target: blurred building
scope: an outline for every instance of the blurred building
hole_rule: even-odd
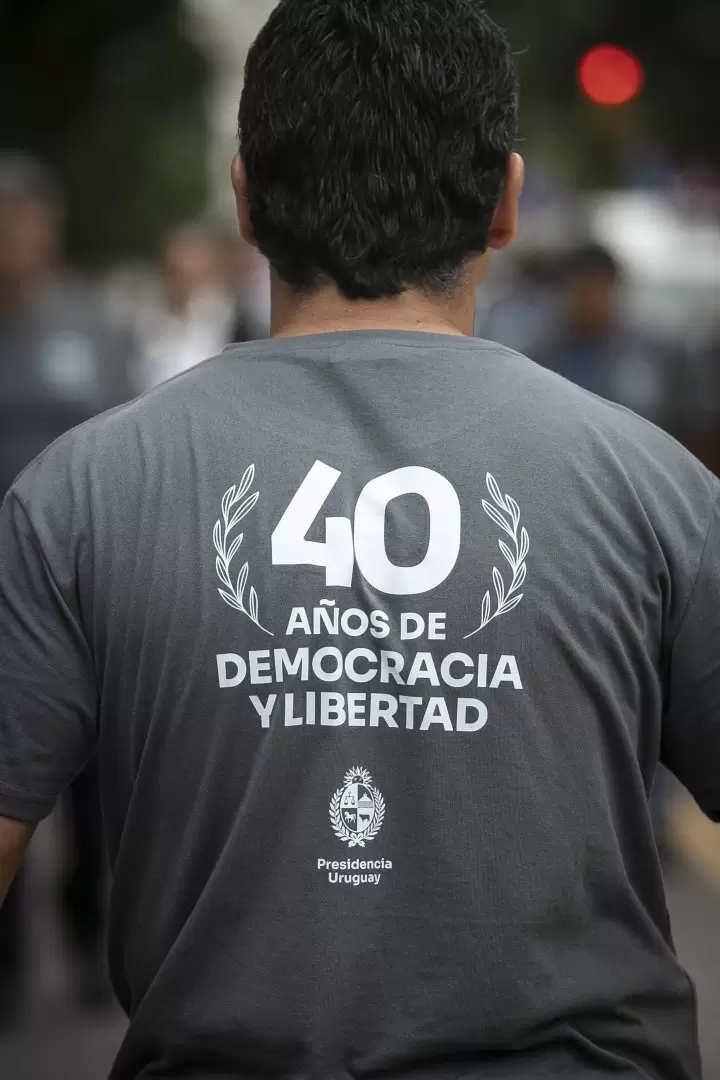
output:
[[[233,0],[185,0],[193,35],[210,60],[213,68],[212,86],[207,101],[207,114],[210,133],[210,153],[209,166],[212,208],[227,217],[234,216],[231,188],[228,179],[230,162],[237,148],[237,117],[246,52],[276,3],[276,0],[254,0],[250,3]]]

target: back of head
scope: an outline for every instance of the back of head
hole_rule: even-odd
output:
[[[334,282],[347,298],[388,299],[412,288],[446,292],[459,283],[467,260],[486,251],[492,218],[502,194],[508,160],[517,132],[517,82],[507,39],[475,0],[281,0],[249,53],[239,121],[240,151],[245,167],[250,215],[256,241],[280,278],[299,292],[309,292],[324,281]]]

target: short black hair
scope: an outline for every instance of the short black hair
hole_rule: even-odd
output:
[[[513,57],[505,35],[476,0],[281,0],[249,52],[239,116],[240,153],[246,172],[250,215],[256,241],[280,278],[299,292],[309,292],[329,278],[349,299],[394,297],[411,287],[443,292],[458,284],[469,256],[486,251],[492,218],[503,192],[508,160],[517,134],[518,90]]]

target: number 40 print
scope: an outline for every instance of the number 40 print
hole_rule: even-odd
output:
[[[325,542],[308,541],[306,536],[342,473],[317,460],[291,501],[272,535],[272,560],[274,565],[306,565],[326,567],[326,586],[351,587],[355,561],[368,583],[380,592],[392,595],[415,595],[425,593],[437,587],[450,576],[458,559],[461,539],[461,509],[457,493],[448,480],[436,472],[422,467],[406,467],[374,479],[365,486],[357,501],[353,523],[347,518],[334,517],[326,518]],[[409,494],[420,495],[429,506],[430,536],[426,555],[418,565],[409,567],[394,565],[388,558],[385,543],[385,513],[390,500]]]

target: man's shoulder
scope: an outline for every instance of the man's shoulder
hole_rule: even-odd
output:
[[[630,409],[600,396],[577,385],[545,363],[547,346],[541,345],[531,357],[491,342],[479,342],[482,347],[496,352],[519,381],[523,382],[527,389],[538,396],[530,402],[538,415],[543,410],[551,410],[554,420],[558,419],[555,410],[562,407],[569,408],[569,412],[563,414],[567,426],[581,426],[589,424],[622,434],[630,434],[639,441],[659,439],[682,450],[674,440],[659,428]]]
[[[649,484],[671,478],[682,484],[684,478],[693,486],[715,490],[720,489],[720,482],[677,440],[658,426],[630,409],[584,389],[525,355],[489,342],[479,342],[479,348],[496,352],[503,379],[509,382],[514,404],[511,408],[516,426],[529,424],[535,439],[540,438],[564,457],[574,456],[589,469],[612,465],[630,479]]]
[[[691,454],[672,437],[631,411],[586,391],[523,355],[496,343],[479,339],[464,339],[459,349],[467,362],[461,368],[463,404],[472,407],[472,396],[496,398],[508,434],[521,440],[529,434],[550,453],[575,458],[591,471],[612,458],[630,476],[652,484],[655,478],[671,475],[704,485],[717,482]],[[108,481],[115,474],[120,482],[142,464],[143,459],[162,450],[170,452],[178,440],[207,425],[215,426],[229,395],[249,392],[253,401],[242,400],[243,414],[249,407],[256,420],[266,395],[259,395],[250,368],[254,359],[262,359],[263,387],[267,391],[267,362],[276,354],[271,342],[237,344],[125,404],[93,418],[59,438],[25,469],[13,486],[20,497],[53,485],[58,474],[70,472],[77,476],[101,472]],[[279,348],[277,356],[287,361],[287,350]],[[301,364],[292,377],[302,379]]]
[[[178,423],[183,411],[187,412],[206,378],[201,371],[192,370],[112,409],[102,412],[64,433],[41,452],[16,478],[11,489],[21,500],[32,499],[59,482],[62,477],[71,477],[77,484],[81,477],[114,469],[120,478],[141,458],[145,449],[159,444],[178,431]]]

